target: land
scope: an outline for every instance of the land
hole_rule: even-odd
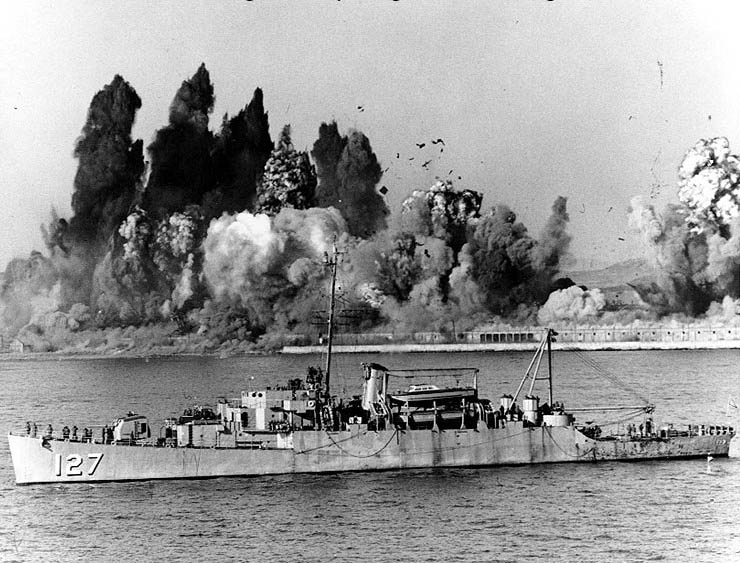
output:
[[[221,341],[210,339],[207,334],[179,334],[175,325],[170,323],[153,326],[86,330],[72,333],[51,327],[42,335],[30,335],[30,342],[16,342],[16,348],[11,347],[13,338],[5,338],[5,353],[0,353],[0,361],[29,359],[42,360],[120,358],[185,357],[192,356],[233,357],[274,353],[299,354],[318,354],[326,350],[313,336],[272,335],[255,343],[236,339]],[[649,328],[590,326],[554,328],[564,331],[566,341],[554,343],[554,349],[608,350],[740,349],[740,327],[733,325],[710,327],[697,320],[695,324],[682,325],[651,323]],[[516,341],[504,332],[499,333],[503,342],[468,333],[465,340],[435,333],[426,333],[426,342],[397,335],[345,335],[359,337],[355,342],[336,342],[333,351],[339,353],[415,353],[530,351],[537,347],[539,338],[535,333],[529,341]],[[579,285],[599,288],[613,295],[626,295],[633,291],[631,285],[651,282],[651,270],[642,259],[631,259],[602,269],[568,271],[563,274]],[[543,327],[519,327],[507,331],[538,333]],[[595,335],[609,330],[613,331],[613,336]],[[684,336],[678,336],[683,328]],[[617,338],[618,330],[623,336]]]

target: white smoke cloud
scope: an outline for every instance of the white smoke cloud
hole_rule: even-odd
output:
[[[193,269],[194,259],[194,255],[190,253],[183,268],[179,279],[172,293],[172,299],[178,309],[183,307],[184,303],[192,296],[193,290],[193,284],[194,274]]]
[[[737,321],[737,318],[740,314],[740,299],[734,299],[728,295],[723,298],[722,302],[713,302],[707,311],[706,316],[708,320],[717,321]]]
[[[740,190],[737,183],[740,178],[740,159],[735,155],[730,154],[729,141],[722,136],[708,140],[700,139],[686,154],[679,168],[679,185],[678,198],[686,206],[687,212],[686,220],[695,232],[702,232],[708,228],[712,230],[727,225],[740,215]]]
[[[123,256],[126,261],[137,263],[141,260],[142,252],[146,247],[151,234],[148,222],[147,213],[137,206],[126,218],[119,227],[119,234],[125,241],[123,244]]]
[[[346,225],[338,210],[331,208],[314,208],[303,210],[285,208],[272,219],[267,215],[244,212],[234,215],[225,215],[211,222],[204,244],[205,253],[203,272],[216,298],[231,297],[250,298],[269,279],[273,282],[297,285],[303,282],[308,271],[316,269],[316,263],[322,259],[324,253],[330,251],[334,239],[346,232]]]
[[[375,284],[366,282],[359,285],[356,291],[359,298],[371,307],[375,309],[381,309],[387,298]]]
[[[540,309],[537,317],[540,324],[544,325],[561,322],[582,322],[595,320],[600,316],[606,303],[605,298],[600,289],[585,290],[575,285],[565,289],[552,292],[547,301]]]

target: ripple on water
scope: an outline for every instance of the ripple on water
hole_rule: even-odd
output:
[[[735,537],[740,499],[740,460],[714,460],[711,475],[706,475],[706,460],[635,463],[586,464],[314,475],[296,475],[191,481],[14,487],[5,439],[0,440],[0,508],[0,561],[31,561],[152,560],[240,560],[365,561],[385,559],[442,562],[467,561],[727,561],[740,560],[740,545]],[[59,427],[80,420],[79,426],[112,419],[130,408],[160,419],[180,410],[187,396],[206,400],[216,394],[236,397],[244,383],[244,361],[197,359],[185,361],[4,362],[4,385],[0,387],[0,419],[21,428],[31,407],[35,417]],[[707,412],[723,417],[727,397],[737,384],[727,366],[735,365],[735,355],[722,351],[714,355],[623,353],[593,354],[620,366],[628,383],[640,383],[636,374],[650,373],[652,390],[673,388],[655,401],[673,417],[705,421]],[[503,391],[502,380],[514,381],[509,371],[522,372],[529,362],[529,355],[399,355],[377,358],[378,362],[404,369],[422,364],[473,365],[494,381],[483,380],[484,394],[495,397]],[[564,375],[557,388],[568,404],[578,391],[580,407],[606,397],[600,381],[584,389],[571,355],[560,362]],[[250,371],[273,376],[303,372],[307,358],[250,358]],[[360,382],[340,374],[357,374],[356,366],[366,357],[344,356],[337,359],[338,384],[358,393]]]

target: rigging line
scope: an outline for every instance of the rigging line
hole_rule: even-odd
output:
[[[329,444],[324,444],[318,446],[298,451],[294,450],[296,454],[301,454],[319,450],[324,448],[329,447]],[[352,435],[337,442],[339,443],[351,440],[356,438],[358,436],[352,436]],[[362,434],[365,435],[369,433],[369,431],[366,431]],[[329,433],[328,429],[326,432]]]
[[[599,374],[608,380],[617,387],[626,392],[631,394],[647,404],[649,401],[621,380],[615,375],[607,370],[597,362],[594,360],[585,356],[580,350],[568,347],[567,350],[574,352],[581,361],[590,367]]]
[[[530,433],[532,429],[527,429],[501,437],[496,437],[469,444],[463,444],[431,449],[432,450],[416,451],[419,454],[430,454],[436,452],[441,452],[471,448],[475,448],[489,444],[493,442],[501,442],[525,434]],[[371,457],[387,448],[395,436],[399,433],[399,429],[396,428],[390,438],[383,447],[374,453],[366,455],[357,455],[350,452],[339,446],[340,443],[346,442],[354,439],[358,437],[357,435],[348,437],[341,440],[335,440],[327,433],[330,440],[341,451],[353,457],[362,458]],[[324,444],[319,446],[295,452],[297,454],[304,454],[330,447],[330,444]],[[361,435],[367,435],[371,431],[366,431]],[[447,430],[441,432],[450,432],[456,430]]]
[[[588,450],[580,454],[572,454],[564,450],[557,442],[552,436],[551,429],[550,427],[543,427],[546,432],[550,438],[551,442],[564,454],[569,457],[576,458],[580,458],[590,454],[595,450],[595,445]]]
[[[397,434],[399,429],[396,429],[387,442],[380,449],[373,453],[366,455],[355,455],[342,448],[339,444],[348,441],[352,440],[358,437],[357,435],[348,437],[340,440],[335,440],[331,435],[328,430],[326,432],[327,436],[333,445],[337,447],[341,451],[351,456],[360,458],[371,457],[378,454],[386,448]],[[322,445],[295,452],[297,454],[304,454],[330,447],[331,444],[324,444]],[[370,432],[367,431],[362,434],[366,435]]]
[[[631,414],[626,415],[621,418],[605,421],[600,423],[599,426],[604,426],[613,424],[617,424],[631,420],[637,418],[645,412],[641,410],[635,412]]]
[[[379,454],[387,448],[393,439],[398,433],[398,429],[396,429],[385,444],[381,448],[374,452],[370,454],[362,455],[354,454],[341,447],[333,438],[327,431],[327,436],[332,443],[341,451],[351,457],[358,458],[367,458],[372,457]]]

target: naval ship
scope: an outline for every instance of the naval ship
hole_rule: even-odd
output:
[[[7,435],[17,484],[27,484],[230,477],[277,474],[485,466],[565,462],[586,462],[728,456],[735,429],[720,425],[656,426],[652,420],[653,404],[568,409],[553,397],[551,347],[555,331],[547,329],[514,394],[505,394],[496,402],[478,395],[479,369],[469,368],[393,370],[376,363],[362,364],[363,394],[343,399],[332,394],[330,386],[337,253],[326,261],[332,268],[325,369],[310,367],[304,377],[293,378],[281,387],[242,391],[240,397],[219,400],[215,407],[189,406],[180,417],[166,420],[154,436],[148,418],[131,412],[103,428],[63,431],[61,435],[30,428]],[[623,423],[609,432],[592,422],[582,423],[575,418],[578,412],[617,411],[638,417],[640,425]],[[548,385],[546,401],[535,395],[535,382],[546,379]],[[540,376],[539,369],[546,356],[547,374]]]

